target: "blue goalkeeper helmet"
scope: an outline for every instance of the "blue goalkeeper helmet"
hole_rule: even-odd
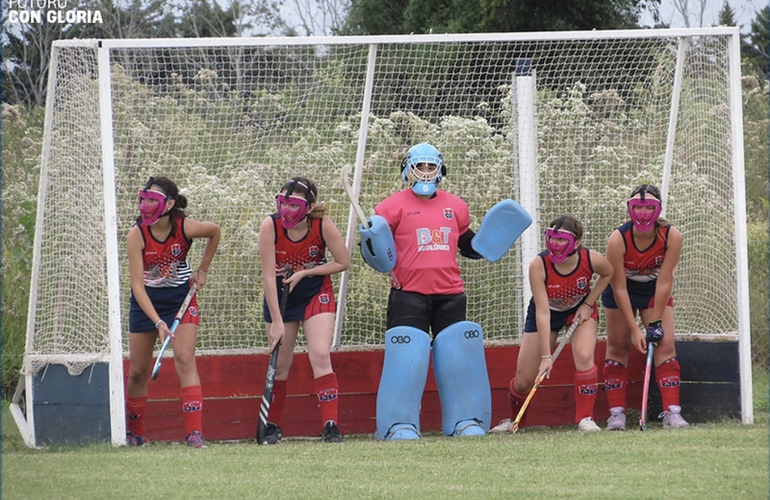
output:
[[[428,143],[421,143],[414,146],[408,151],[403,160],[401,165],[402,173],[402,180],[409,185],[415,194],[422,195],[433,195],[443,175],[446,175],[446,166],[440,153],[437,148]],[[419,165],[433,165],[433,169],[425,170],[425,167],[420,168]]]

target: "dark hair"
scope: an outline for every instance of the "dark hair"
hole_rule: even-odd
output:
[[[317,186],[309,179],[300,177],[295,177],[285,183],[281,189],[281,192],[285,192],[287,196],[292,194],[304,196],[309,205],[317,202],[318,192]],[[307,216],[311,218],[321,218],[325,215],[327,210],[324,206],[316,204],[312,211]]]
[[[561,229],[571,232],[575,235],[576,240],[582,240],[584,230],[583,226],[575,217],[567,215],[563,215],[556,218],[549,223],[548,228]]]
[[[171,224],[171,233],[173,236],[175,229],[175,222],[177,218],[187,216],[184,210],[187,206],[187,200],[185,196],[180,194],[177,185],[166,177],[161,176],[157,177],[150,177],[142,190],[148,190],[154,185],[160,187],[168,199],[176,201],[173,207],[168,213]],[[137,224],[142,222],[141,214],[136,220]]]
[[[661,197],[661,193],[658,187],[653,185],[645,184],[641,184],[633,189],[631,196],[631,198],[635,197],[637,194],[641,194],[642,199],[644,200],[645,194],[649,194],[656,198],[657,200],[662,201]]]

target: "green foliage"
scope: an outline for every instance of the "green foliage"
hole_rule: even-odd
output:
[[[751,43],[751,47],[747,55],[747,57],[758,73],[766,79],[770,77],[770,62],[769,58],[770,44],[770,6],[766,6],[758,12],[755,18],[751,23],[751,31],[749,34],[749,39]]]
[[[768,334],[770,330],[770,291],[768,287],[770,280],[770,243],[768,237],[768,225],[766,220],[759,222],[753,222],[748,225],[748,243],[749,275],[749,290],[752,345],[752,355],[754,362],[767,369],[770,364],[770,348]]]
[[[648,11],[656,18],[659,0],[566,0],[543,2],[527,0],[402,0],[387,2],[372,0],[352,0],[346,33],[372,35],[399,34],[513,32],[606,29],[624,29],[636,27],[642,12]]]
[[[40,156],[42,144],[44,109],[39,107],[30,112],[16,106],[2,105],[2,201],[2,303],[0,367],[2,371],[2,396],[9,397],[16,388],[24,352],[35,224],[36,196],[38,187]]]

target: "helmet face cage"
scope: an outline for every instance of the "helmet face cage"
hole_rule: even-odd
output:
[[[649,197],[645,198],[642,192],[640,197],[628,200],[627,205],[629,216],[635,228],[642,232],[646,232],[652,229],[657,221],[662,211],[661,202],[655,198]]]
[[[297,226],[306,216],[309,210],[311,202],[303,196],[291,195],[297,186],[301,186],[307,192],[306,196],[315,199],[314,195],[309,187],[297,178],[293,178],[289,183],[285,193],[280,193],[276,195],[276,207],[283,227],[288,230]]]
[[[157,222],[166,212],[168,197],[165,193],[149,190],[152,186],[152,177],[146,187],[139,191],[139,208],[143,224],[150,226]],[[160,189],[157,185],[155,189]]]
[[[558,228],[560,224],[553,228],[548,228],[545,235],[546,247],[554,264],[558,264],[564,261],[574,252],[576,245],[576,237],[572,232],[564,230]],[[567,240],[565,242],[556,240]]]
[[[421,143],[411,148],[402,162],[402,180],[417,194],[424,194],[431,195],[435,193],[436,187],[446,173],[446,166],[440,153],[435,147],[427,143]],[[434,168],[429,171],[423,171],[418,166],[422,164],[434,165]]]

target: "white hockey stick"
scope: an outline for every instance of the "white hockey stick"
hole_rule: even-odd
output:
[[[342,168],[341,175],[341,179],[344,189],[350,200],[355,212],[365,229],[370,229],[371,227],[367,217],[364,214],[358,202],[357,198],[355,198],[354,193],[349,181],[349,177],[352,167],[351,165],[347,164]]]
[[[161,366],[163,355],[169,344],[175,331],[180,323],[190,304],[194,295],[197,291],[197,284],[193,283],[176,316],[170,329],[171,334],[166,337],[155,363],[152,373],[152,378],[154,381],[158,377]]]

